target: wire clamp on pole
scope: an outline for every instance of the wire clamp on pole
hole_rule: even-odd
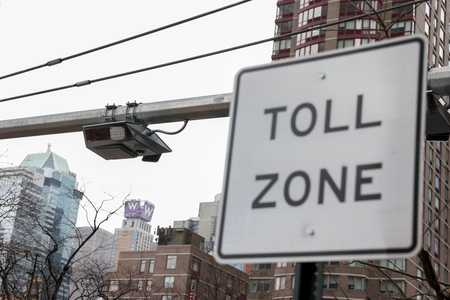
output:
[[[110,122],[114,122],[115,120],[115,111],[118,106],[116,106],[115,104],[109,105],[108,103],[105,107],[104,121],[105,123]]]
[[[125,120],[128,121],[133,122],[137,122],[137,118],[135,114],[136,108],[139,104],[135,101],[133,102],[127,102],[126,105],[127,106],[125,116]]]

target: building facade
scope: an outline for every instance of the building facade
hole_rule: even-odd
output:
[[[221,194],[217,194],[215,197],[213,202],[201,202],[199,206],[199,210],[198,217],[191,217],[190,219],[178,221],[174,221],[173,226],[175,228],[186,228],[196,233],[205,238],[205,252],[212,252],[214,248],[215,242],[215,235],[217,223],[217,218],[219,206],[220,204]]]
[[[114,238],[114,234],[106,230],[99,228],[92,236],[80,249],[74,259],[71,279],[70,290],[69,294],[71,299],[82,299],[97,297],[102,293],[102,279],[109,270],[110,260]],[[77,249],[93,231],[90,226],[77,228],[78,237],[74,241],[74,248]]]
[[[278,39],[273,44],[272,61],[295,57],[302,57],[326,51],[357,46],[390,38],[415,34],[422,34],[428,41],[428,67],[433,68],[448,66],[449,56],[449,2],[445,0],[430,0],[417,5],[407,5],[411,1],[397,0],[382,1],[314,0],[279,0],[276,4],[275,37],[312,27],[342,21],[338,24]],[[325,266],[323,288],[323,299],[391,299],[396,297],[414,299],[434,299],[433,292],[425,281],[402,274],[406,273],[418,277],[424,277],[424,267],[417,256],[411,258],[376,261],[359,264],[355,262],[329,262]],[[443,284],[449,284],[448,250],[449,246],[448,240],[449,160],[449,143],[441,141],[425,141],[423,189],[423,247],[429,254],[432,267]],[[254,288],[250,288],[249,298],[257,299],[257,293],[280,294],[281,290],[292,289],[279,297],[289,299],[292,292],[293,263],[289,263],[284,266],[267,265],[262,285],[253,284]],[[377,16],[370,17],[364,14],[385,8],[405,5]],[[246,269],[250,275],[250,281],[264,271],[255,271],[250,264]],[[398,272],[378,268],[376,265],[398,270]],[[347,18],[361,16],[358,20],[345,21]],[[393,280],[387,282],[388,277]]]
[[[76,175],[70,171],[67,161],[49,150],[45,153],[28,154],[19,167],[0,169],[0,175],[2,204],[2,218],[0,222],[2,245],[9,251],[3,250],[1,255],[8,255],[10,249],[14,249],[14,257],[3,257],[3,261],[15,262],[19,282],[25,281],[21,288],[16,290],[11,294],[25,290],[30,281],[34,280],[46,283],[46,291],[52,294],[57,283],[51,273],[57,277],[61,274],[73,250],[73,239],[78,212],[79,203],[82,197],[77,188]],[[68,296],[70,277],[70,268],[58,290],[58,297],[63,298]],[[34,291],[39,293],[39,289],[35,287]]]
[[[146,251],[155,250],[157,245],[151,232],[151,226],[149,223],[152,217],[154,209],[154,205],[147,201],[135,200],[130,200],[125,203],[125,218],[122,222],[122,227],[115,229],[114,238],[110,260],[110,270],[117,270],[117,265],[119,258],[119,253],[122,251]]]
[[[159,245],[156,251],[129,251],[120,253],[117,271],[108,273],[106,278],[105,295],[111,299],[119,297],[123,299],[146,299],[165,300],[188,299],[192,291],[196,300],[210,299],[223,300],[234,299],[243,300],[247,298],[248,275],[241,271],[229,265],[220,265],[215,262],[212,256],[201,249],[204,243],[204,239],[198,235],[184,228],[178,228],[166,230],[162,227],[163,231],[170,234],[166,245]]]

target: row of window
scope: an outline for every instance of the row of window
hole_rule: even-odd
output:
[[[291,3],[287,4],[281,5],[277,7],[277,19],[293,16],[294,8],[294,3]]]
[[[328,5],[324,5],[322,6],[318,6],[314,8],[309,9],[299,13],[298,16],[298,26],[299,28],[305,26],[309,23],[313,22],[314,21],[325,20],[327,16]]]
[[[310,41],[325,37],[325,30],[323,29],[318,29],[316,30],[315,30],[304,32],[300,34],[297,34],[297,45],[300,45]]]
[[[366,34],[377,34],[379,29],[379,25],[375,20],[363,19],[364,20],[358,19],[360,20],[353,20],[338,24],[339,33],[341,34],[345,34],[346,33],[342,31],[346,31],[352,34],[356,33],[358,33],[353,31],[357,30],[355,31],[362,31],[359,33]]]
[[[168,255],[166,261],[166,269],[174,269],[176,268],[176,264],[177,256],[172,256]],[[149,260],[149,266],[148,273],[152,273],[154,272],[155,260]],[[145,272],[146,268],[147,261],[145,260],[141,260],[140,268],[140,272]]]
[[[373,1],[357,1],[341,2],[340,5],[340,14],[341,16],[348,15],[354,15],[358,12],[370,12],[374,10],[378,10],[379,5],[378,1],[371,0]]]

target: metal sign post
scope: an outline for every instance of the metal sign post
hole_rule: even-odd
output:
[[[297,263],[295,267],[294,299],[295,300],[322,300],[322,288],[324,263],[314,263],[310,262],[308,263]]]

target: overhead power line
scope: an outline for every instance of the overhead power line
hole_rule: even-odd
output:
[[[59,58],[51,60],[43,64],[22,70],[11,73],[6,75],[0,76],[0,80],[10,77],[25,73],[42,68],[46,66],[53,66],[61,63],[64,61],[68,60],[88,54],[111,47],[142,37],[161,31],[195,20],[218,12],[223,11],[236,6],[252,1],[253,0],[245,0],[238,2],[204,13],[179,21],[157,28],[146,32],[123,39],[101,46],[72,55],[63,58]]]
[[[264,43],[289,37],[299,34],[324,28],[344,23],[348,21],[355,20],[365,17],[386,12],[392,10],[412,5],[420,4],[429,0],[416,0],[418,1],[407,2],[403,4],[388,8],[383,9],[362,15],[349,18],[321,25],[314,26],[294,32],[253,42],[232,47],[195,56],[161,64],[148,67],[108,76],[90,80],[86,80],[67,85],[54,88],[6,98],[0,99],[0,102],[4,102],[52,92],[76,87],[80,87],[92,84],[97,82],[104,81],[148,71],[165,67],[191,61],[233,51]]]

